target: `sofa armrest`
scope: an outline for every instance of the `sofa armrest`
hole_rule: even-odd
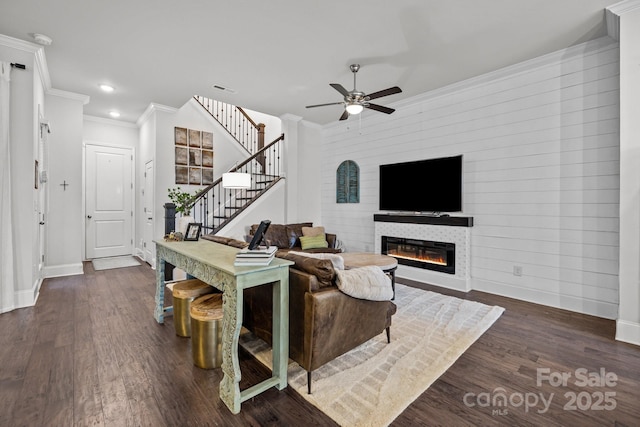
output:
[[[336,288],[326,288],[314,293],[305,293],[305,305],[304,322],[305,326],[304,341],[304,353],[307,358],[301,364],[307,371],[312,371],[361,344],[378,335],[391,325],[391,317],[396,311],[395,303],[388,301],[371,301],[358,299],[348,296]]]

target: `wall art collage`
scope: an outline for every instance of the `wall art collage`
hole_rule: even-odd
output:
[[[213,183],[213,134],[209,132],[184,128],[180,127],[175,127],[175,184],[208,185]]]

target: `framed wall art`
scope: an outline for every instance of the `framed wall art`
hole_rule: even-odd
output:
[[[212,184],[214,175],[213,172],[214,159],[213,142],[213,133],[205,131],[190,129],[182,127],[174,127],[175,139],[175,184],[206,185]]]

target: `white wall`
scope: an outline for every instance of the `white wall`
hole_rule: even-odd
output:
[[[14,240],[14,275],[13,304],[3,301],[3,307],[0,307],[0,313],[28,304],[22,304],[21,299],[34,301],[32,290],[38,278],[34,273],[34,265],[38,262],[33,257],[33,243],[36,237],[34,231],[34,216],[37,220],[37,214],[34,210],[34,200],[36,200],[36,192],[34,188],[34,161],[38,153],[33,148],[38,146],[35,137],[37,130],[37,117],[34,113],[36,102],[41,102],[42,87],[38,91],[39,75],[35,66],[34,49],[22,48],[20,42],[14,47],[13,40],[0,39],[0,60],[15,63],[20,63],[26,66],[25,70],[11,69],[10,96],[10,142],[12,199],[4,202],[11,205]],[[13,46],[4,46],[5,41]]]
[[[46,117],[51,121],[52,131],[48,138],[49,164],[48,169],[48,210],[45,267],[47,277],[61,275],[82,273],[84,224],[83,211],[83,176],[82,172],[83,158],[83,101],[55,95],[46,95]],[[69,185],[65,188],[61,184],[65,182]]]
[[[139,145],[139,133],[138,126],[132,123],[125,122],[84,115],[83,119],[83,140],[88,143],[111,146],[134,148],[137,153]]]
[[[372,251],[374,247],[373,213],[378,210],[378,166],[382,164],[464,154],[464,215],[473,217],[471,266],[472,286],[477,289],[608,318],[616,318],[618,305],[619,186],[618,85],[618,45],[608,38],[603,38],[442,89],[393,105],[397,110],[392,116],[366,110],[360,121],[352,119],[327,126],[324,132],[322,179],[322,222],[329,231],[337,233],[349,251]],[[355,160],[360,167],[361,195],[360,204],[337,204],[335,200],[335,170],[346,159]],[[415,183],[416,197],[429,197],[428,183]],[[521,278],[513,275],[513,265],[523,266]]]
[[[279,137],[282,133],[282,125],[281,120],[277,117],[263,113],[248,109],[243,107],[243,109],[255,123],[260,124],[260,123],[265,124],[265,145],[273,141]]]
[[[617,339],[640,345],[640,170],[640,11],[637,2],[635,10],[630,10],[620,16],[620,175],[620,309],[616,335]]]

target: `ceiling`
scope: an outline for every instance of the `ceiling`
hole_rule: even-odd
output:
[[[33,42],[32,33],[44,34],[53,39],[53,44],[44,48],[53,88],[91,96],[84,110],[87,115],[107,118],[110,110],[121,111],[120,121],[135,122],[151,102],[179,108],[192,96],[197,94],[277,116],[289,113],[320,125],[336,121],[343,111],[340,105],[307,109],[306,105],[341,101],[342,97],[328,83],[339,83],[349,90],[354,86],[349,64],[359,63],[358,90],[370,93],[397,85],[403,89],[403,93],[376,100],[378,104],[393,106],[394,102],[532,58],[606,35],[604,8],[619,0],[333,0],[311,1],[289,0],[134,0],[67,0],[55,1],[29,0],[0,0],[0,34]],[[97,87],[102,82],[116,87],[115,93],[105,94]],[[213,89],[213,84],[233,89],[235,93]],[[365,115],[382,114],[365,109]]]

